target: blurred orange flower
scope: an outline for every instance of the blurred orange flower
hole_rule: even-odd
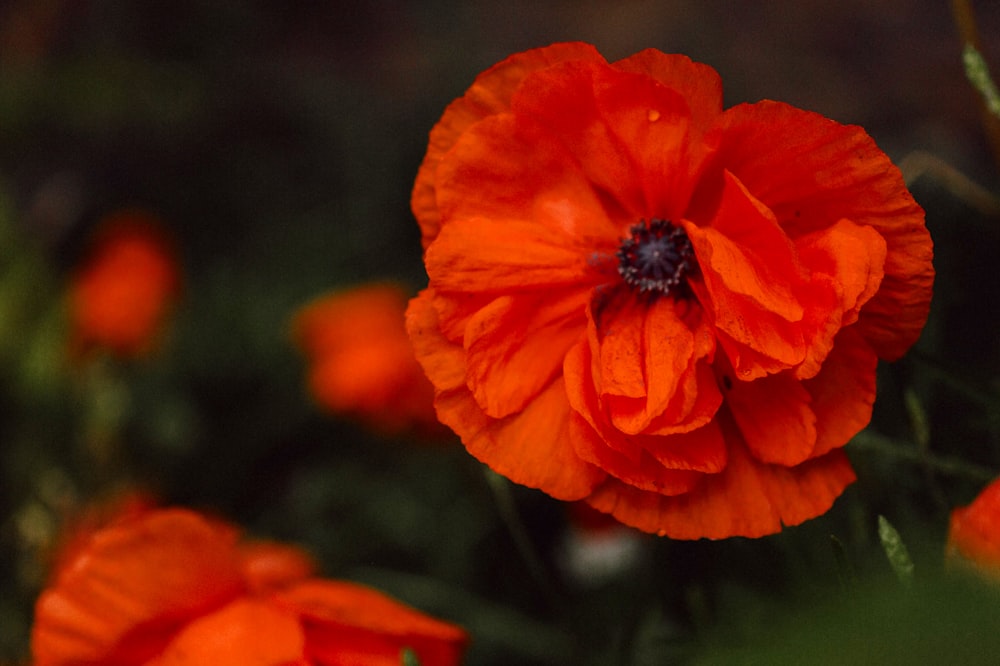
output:
[[[296,547],[267,542],[244,542],[236,527],[186,509],[154,509],[127,515],[94,532],[72,560],[64,562],[37,602],[32,638],[34,666],[51,666],[88,664],[200,666],[204,664],[242,666],[365,664],[398,666],[403,649],[413,650],[424,666],[459,664],[467,636],[461,628],[429,617],[362,585],[315,578],[312,560]]]
[[[293,321],[293,338],[309,362],[308,385],[315,400],[329,411],[360,419],[373,428],[390,433],[412,430],[429,433],[445,431],[437,419],[433,405],[433,388],[415,359],[412,345],[406,333],[404,321],[407,296],[402,288],[394,284],[378,283],[332,293],[319,298],[297,312]]]
[[[142,210],[123,210],[110,214],[102,219],[93,237],[88,253],[74,274],[69,295],[70,316],[74,337],[74,346],[79,352],[101,347],[123,357],[141,356],[154,348],[168,313],[176,298],[180,282],[178,262],[174,249],[160,221],[154,215]]]
[[[970,505],[953,510],[950,520],[947,547],[949,558],[953,561],[962,561],[996,577],[1000,577],[1000,478],[987,486]]]
[[[412,207],[422,231],[429,285],[409,306],[407,321],[418,359],[435,386],[438,417],[458,433],[469,451],[501,474],[564,500],[582,500],[628,524],[674,538],[761,536],[825,513],[855,475],[841,447],[871,420],[877,358],[897,359],[917,340],[928,314],[933,280],[932,245],[922,214],[893,164],[864,131],[772,100],[722,109],[721,81],[713,68],[651,49],[610,64],[590,44],[566,43],[516,54],[481,74],[435,125],[413,189]]]

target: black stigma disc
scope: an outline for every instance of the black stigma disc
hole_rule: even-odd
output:
[[[617,255],[619,262],[618,271],[627,285],[643,294],[666,295],[671,294],[678,295],[682,287],[686,286],[685,277],[695,267],[693,250],[690,241],[682,228],[662,219],[654,219],[648,222],[643,221],[631,227],[629,237],[623,240]]]

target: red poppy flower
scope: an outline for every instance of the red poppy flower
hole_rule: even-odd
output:
[[[75,337],[74,344],[80,349],[103,348],[124,357],[139,356],[152,350],[179,288],[179,272],[177,258],[160,222],[150,214],[140,210],[126,210],[109,215],[101,221],[88,256],[75,274],[70,290],[70,313]]]
[[[402,650],[411,649],[424,664],[445,666],[459,663],[467,637],[460,628],[424,615],[362,585],[314,578],[312,559],[294,547],[268,542],[241,542],[237,528],[184,509],[159,509],[120,519],[94,532],[73,559],[64,563],[37,603],[31,644],[35,666],[92,665],[198,666],[208,664],[241,666],[374,664],[399,665]]]
[[[956,509],[951,514],[948,537],[947,549],[950,560],[965,562],[1000,579],[1000,478],[987,486],[970,505]]]
[[[824,513],[855,475],[841,447],[870,420],[877,358],[896,359],[915,342],[927,317],[933,279],[932,247],[921,209],[907,192],[899,172],[864,131],[772,100],[722,110],[720,78],[711,67],[650,49],[610,65],[591,45],[570,42],[514,55],[483,73],[435,126],[413,190],[412,207],[421,227],[430,286],[409,304],[408,325],[418,358],[435,387],[438,416],[459,434],[468,450],[499,473],[563,500],[582,500],[628,524],[674,538],[761,536]]]
[[[315,401],[332,412],[352,416],[381,431],[395,433],[411,429],[428,433],[444,430],[437,419],[433,405],[433,389],[416,360],[404,324],[407,297],[403,288],[393,284],[371,284],[326,295],[303,307],[294,317],[293,334],[299,347],[310,362],[308,384]]]

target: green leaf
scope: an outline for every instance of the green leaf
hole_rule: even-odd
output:
[[[402,649],[400,657],[401,657],[401,666],[420,666],[420,662],[418,657],[412,649],[407,647]]]
[[[908,585],[912,582],[914,566],[907,549],[898,532],[883,515],[878,515],[878,527],[879,537],[890,564],[899,579],[903,584]]]

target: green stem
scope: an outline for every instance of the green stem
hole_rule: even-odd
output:
[[[553,607],[557,607],[559,596],[552,585],[548,574],[537,551],[532,542],[518,513],[510,486],[510,482],[504,477],[492,471],[487,468],[485,475],[489,487],[494,497],[500,516],[508,531],[520,556],[527,567],[530,574],[546,598]]]
[[[853,448],[873,452],[892,457],[899,460],[925,466],[939,473],[951,476],[958,476],[986,482],[990,481],[998,476],[997,471],[987,467],[955,458],[936,455],[926,451],[920,451],[912,443],[887,437],[867,430],[856,435],[849,445]]]
[[[942,362],[916,349],[912,349],[908,354],[908,358],[919,363],[950,388],[983,407],[992,410],[996,409],[1000,401],[993,393],[958,376]]]

